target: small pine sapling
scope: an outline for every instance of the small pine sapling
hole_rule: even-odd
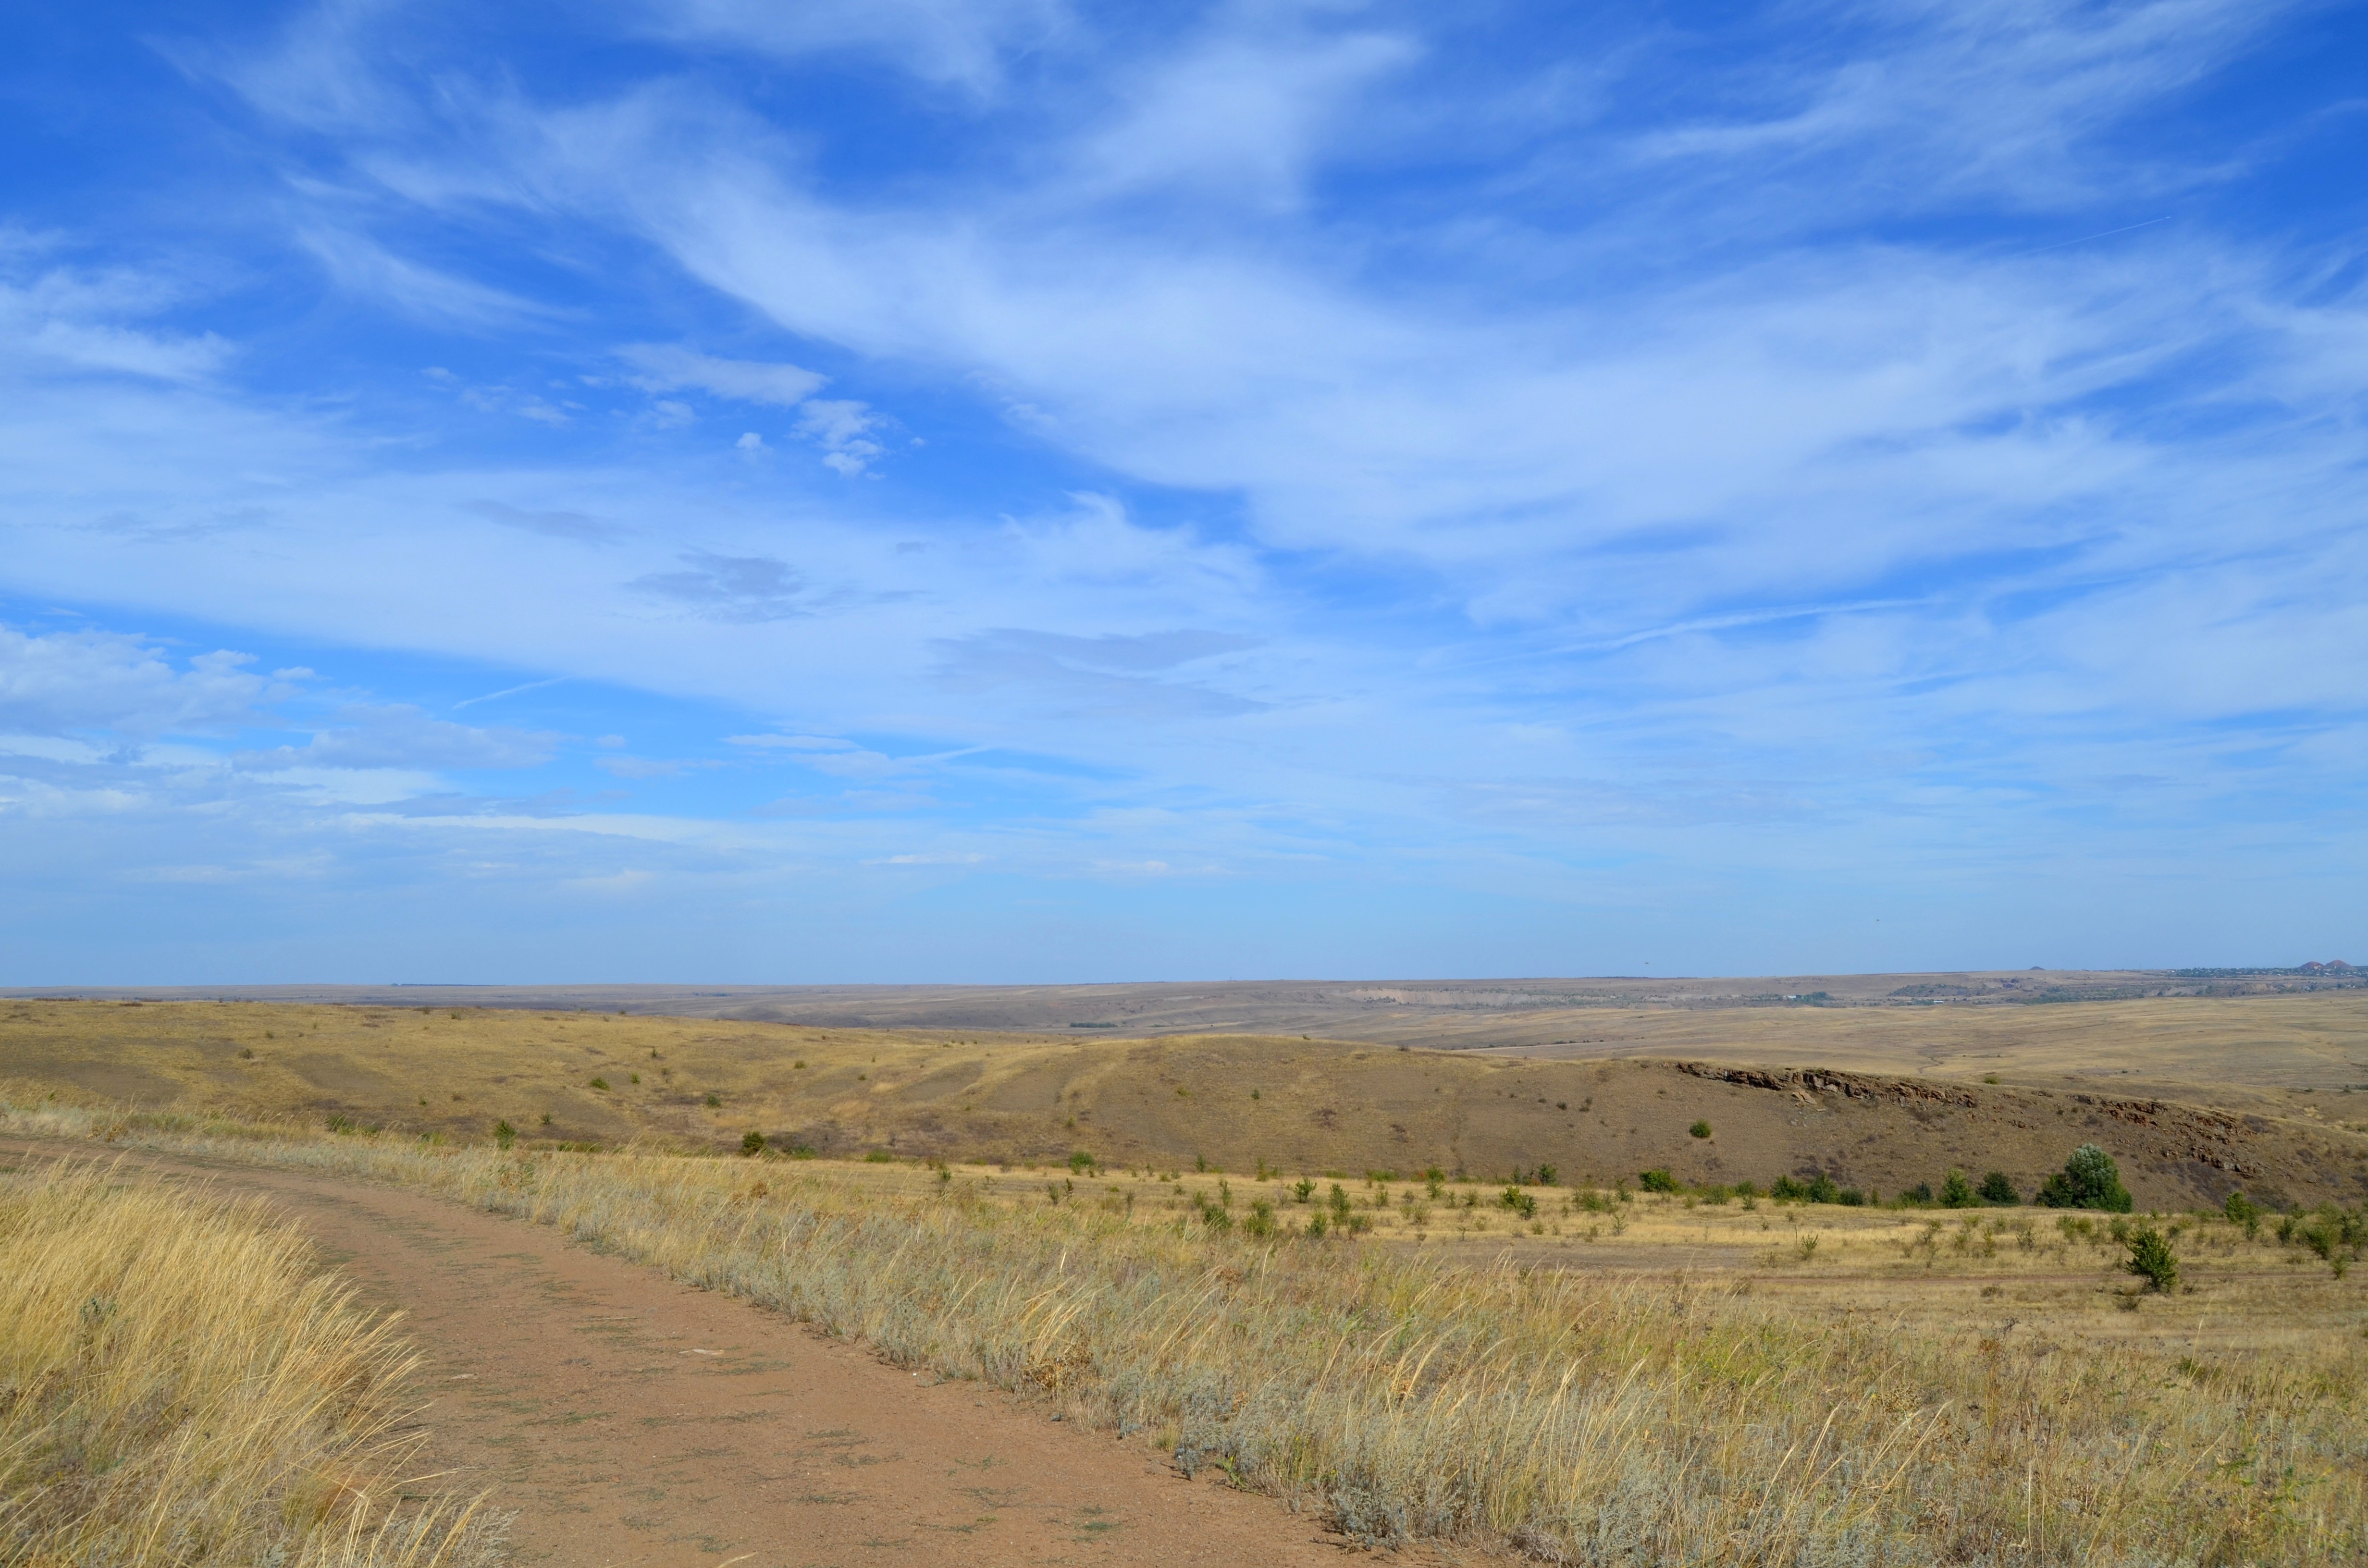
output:
[[[2161,1233],[2151,1225],[2138,1227],[2126,1238],[2130,1255],[2123,1267],[2130,1273],[2146,1279],[2150,1290],[2169,1294],[2177,1288],[2178,1264],[2169,1244]]]

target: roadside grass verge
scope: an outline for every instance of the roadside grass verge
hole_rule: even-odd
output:
[[[427,1490],[405,1470],[419,1439],[404,1433],[413,1357],[386,1321],[358,1309],[346,1287],[315,1268],[303,1238],[247,1205],[210,1203],[88,1165],[0,1177],[0,1563],[148,1568],[203,1563],[324,1568],[464,1568],[492,1555],[497,1533],[476,1505],[402,1495]]]
[[[1470,1267],[1349,1242],[1269,1239],[1191,1223],[1144,1224],[1094,1204],[986,1202],[967,1179],[891,1196],[819,1163],[763,1164],[650,1153],[598,1155],[442,1148],[383,1137],[282,1134],[197,1118],[21,1108],[4,1117],[17,1132],[100,1137],[396,1182],[555,1227],[581,1241],[865,1341],[896,1363],[1034,1393],[1073,1415],[1154,1441],[1188,1471],[1214,1467],[1374,1545],[1418,1536],[1499,1535],[1545,1562],[1619,1564],[2338,1563],[2368,1559],[2362,1343],[2197,1368],[2167,1346],[2063,1346],[1979,1332],[1911,1333],[1870,1312],[1809,1313],[1682,1275],[1639,1283],[1551,1268]]]

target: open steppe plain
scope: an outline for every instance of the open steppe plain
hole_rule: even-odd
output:
[[[408,1312],[437,1394],[422,1427],[456,1495],[490,1483],[523,1562],[825,1563],[1291,1560],[1338,1547],[1433,1540],[1449,1555],[1597,1563],[2335,1563],[2368,1554],[2368,1295],[2353,1246],[2200,1213],[2237,1187],[2272,1203],[2359,1202],[2368,1014],[2355,991],[1979,1006],[1603,1008],[1597,1036],[1477,1051],[1315,1037],[878,1029],[577,1010],[49,999],[0,1003],[0,1122],[25,1173],[64,1150],[112,1150],[134,1176],[271,1195],[382,1305]],[[1619,1189],[1650,1167],[1703,1185],[1817,1171],[1891,1193],[1952,1168],[2008,1171],[2026,1193],[2080,1141],[2104,1144],[2180,1259],[2173,1290],[2145,1290],[2107,1216],[2014,1208],[1881,1209]],[[1201,1508],[1210,1480],[1273,1497],[1243,1514]]]
[[[1657,1166],[1689,1182],[1730,1184],[1818,1172],[1886,1195],[1941,1179],[1947,1169],[2006,1172],[2028,1196],[2075,1144],[2092,1141],[2114,1154],[2142,1205],[2215,1204],[2236,1188],[2270,1202],[2351,1201],[2368,1193],[2368,990],[1981,1006],[1629,1008],[1591,1013],[1591,1030],[1556,1044],[1462,1050],[1302,1036],[853,1028],[611,1011],[195,1001],[0,1000],[0,1086],[16,1095],[375,1126],[482,1142],[505,1121],[526,1142],[734,1150],[753,1131],[779,1150],[1028,1163],[1087,1152],[1102,1165],[1303,1173],[1440,1170],[1485,1178],[1550,1164],[1565,1180],[1608,1184]]]
[[[111,1178],[269,1198],[419,1338],[431,1400],[418,1427],[453,1496],[488,1485],[523,1562],[674,1564],[1282,1562],[1334,1548],[1444,1541],[1450,1557],[1600,1563],[2337,1563],[2368,1550],[2362,1281],[2271,1233],[2188,1215],[2170,1221],[2182,1279],[2166,1295],[2127,1277],[2106,1218],[2005,1210],[1907,1212],[1443,1182],[1282,1181],[1246,1175],[458,1148],[390,1132],[316,1133],[169,1113],[97,1113],[44,1104],[0,1109],[0,1190],[63,1151],[113,1149]],[[1287,1503],[1242,1513],[1190,1475]]]

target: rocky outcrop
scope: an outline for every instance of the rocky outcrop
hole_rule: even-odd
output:
[[[2028,1131],[2048,1104],[2073,1106],[2146,1132],[2138,1149],[2129,1150],[2167,1166],[2191,1162],[2240,1179],[2260,1176],[2263,1167],[2249,1147],[2267,1129],[2258,1119],[2155,1099],[2125,1099],[2083,1093],[2055,1094],[2023,1089],[1994,1090],[1986,1097],[1969,1087],[1924,1080],[1884,1077],[1825,1069],[1738,1067],[1698,1062],[1678,1062],[1677,1070],[1694,1077],[1785,1093],[1805,1102],[1828,1095],[1866,1104],[1900,1106],[1928,1123],[1941,1108],[1954,1108]]]
[[[1947,1105],[1971,1108],[1980,1104],[1972,1090],[1922,1081],[1879,1077],[1825,1069],[1756,1069],[1695,1062],[1676,1062],[1677,1070],[1696,1077],[1801,1095],[1836,1094],[1850,1099],[1901,1104]]]

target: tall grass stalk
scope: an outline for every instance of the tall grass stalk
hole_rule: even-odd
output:
[[[290,1568],[430,1568],[475,1561],[493,1550],[493,1530],[475,1505],[438,1502],[404,1508],[400,1494],[419,1438],[401,1433],[414,1358],[384,1320],[357,1308],[347,1288],[314,1269],[302,1237],[245,1205],[211,1204],[87,1168],[60,1168],[0,1183],[0,1563],[151,1568],[187,1564],[286,1564]]]
[[[1682,1277],[1646,1284],[1552,1269],[1456,1267],[1401,1251],[1139,1225],[1087,1206],[982,1204],[961,1184],[894,1198],[814,1166],[768,1167],[762,1193],[738,1164],[650,1154],[523,1156],[360,1139],[244,1142],[238,1129],[152,1118],[143,1135],[159,1143],[385,1178],[536,1221],[870,1344],[897,1363],[1041,1394],[1122,1434],[1148,1432],[1188,1470],[1212,1465],[1370,1540],[1492,1532],[1549,1560],[1601,1564],[2331,1563],[2368,1560],[2361,1350],[2310,1360],[2261,1358],[2204,1381],[2176,1376],[2167,1355],[2146,1346],[2071,1348],[1975,1333],[1916,1335],[1860,1317],[1814,1316]],[[17,1116],[23,1130],[107,1131],[78,1111]]]

